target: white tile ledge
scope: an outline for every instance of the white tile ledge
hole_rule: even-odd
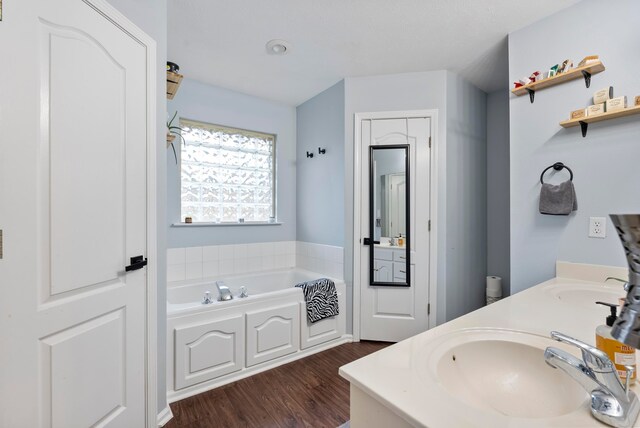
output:
[[[282,222],[277,222],[273,223],[265,222],[256,222],[234,223],[219,223],[201,222],[196,223],[175,223],[171,224],[171,227],[222,227],[233,226],[231,227],[240,226],[279,226],[285,224]]]

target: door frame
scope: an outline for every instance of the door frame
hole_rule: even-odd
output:
[[[157,243],[157,143],[156,139],[157,133],[156,125],[157,121],[157,45],[155,40],[148,35],[129,19],[105,0],[81,0],[86,4],[117,26],[145,48],[146,56],[146,165],[147,169],[146,198],[146,251],[148,262],[146,276],[146,288],[145,351],[145,416],[147,428],[153,428],[157,427],[158,412],[157,407],[158,400],[157,381],[157,318],[158,314],[157,291],[158,254]]]
[[[438,152],[437,135],[438,129],[438,109],[393,111],[381,112],[363,112],[354,114],[354,160],[353,164],[354,180],[353,185],[354,215],[352,248],[353,254],[353,341],[360,341],[361,329],[361,313],[360,309],[362,284],[361,279],[361,216],[363,211],[360,205],[361,197],[361,167],[368,164],[366,159],[362,160],[361,120],[392,119],[417,118],[430,118],[430,124],[429,134],[431,143],[430,162],[431,160],[430,179],[429,218],[431,222],[429,249],[429,301],[431,310],[428,316],[429,327],[436,326],[437,304],[437,261],[438,223],[437,219],[438,205],[438,166],[440,162]]]

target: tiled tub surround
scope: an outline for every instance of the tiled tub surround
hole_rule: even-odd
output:
[[[343,262],[344,252],[342,247],[324,245],[297,241],[296,246],[296,266],[303,269],[322,273],[334,278],[343,279]]]
[[[172,282],[205,278],[224,279],[225,276],[238,275],[285,268],[298,267],[314,272],[318,272],[330,277],[339,279],[343,279],[343,248],[297,241],[281,241],[275,242],[179,248],[167,249],[167,282]]]
[[[351,335],[346,335],[345,282],[332,277],[336,285],[340,314],[311,324],[307,321],[306,307],[301,289],[292,286],[297,283],[314,279],[324,275],[296,268],[291,268],[225,277],[225,282],[236,296],[230,301],[216,302],[206,305],[199,303],[205,291],[211,291],[215,299],[217,292],[211,284],[216,278],[180,281],[168,289],[167,356],[167,385],[169,403],[240,379],[323,350],[351,341]],[[250,295],[245,298],[238,298],[240,289],[243,285]]]

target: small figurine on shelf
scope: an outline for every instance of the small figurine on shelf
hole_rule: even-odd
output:
[[[548,73],[549,77],[555,77],[558,72],[559,65],[557,64],[550,68]]]
[[[573,68],[573,64],[572,60],[566,59],[560,66],[558,69],[557,73],[559,74],[564,73],[568,71],[572,68]]]
[[[528,83],[533,83],[537,81],[539,81],[540,72],[539,71],[535,71],[530,75],[528,79]]]

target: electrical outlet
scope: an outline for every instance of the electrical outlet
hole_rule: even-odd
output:
[[[606,238],[606,217],[590,217],[589,222],[589,232],[588,236],[592,238]]]

